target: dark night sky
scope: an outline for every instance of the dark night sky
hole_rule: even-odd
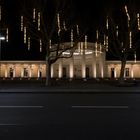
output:
[[[3,24],[1,24],[2,27],[7,26],[9,29],[9,43],[2,42],[2,50],[1,52],[3,61],[4,60],[36,60],[40,59],[42,60],[46,57],[44,57],[45,52],[41,53],[40,52],[33,49],[30,51],[27,50],[27,46],[23,46],[23,41],[21,36],[20,27],[20,14],[22,11],[22,1],[31,2],[31,0],[1,0],[0,2],[2,6],[2,10],[3,20],[2,19]],[[107,12],[113,11],[115,14],[120,8],[120,7],[126,3],[128,4],[130,2],[132,5],[136,3],[135,2],[134,0],[129,1],[119,0],[71,0],[67,0],[68,3],[72,13],[72,15],[71,19],[76,21],[76,23],[80,24],[81,30],[83,30],[88,27],[88,33],[87,31],[89,41],[90,41],[94,42],[95,32],[96,29],[102,25],[106,16]],[[31,5],[28,5],[28,8],[32,9]],[[138,0],[136,5],[140,5],[139,4]],[[30,46],[35,48],[33,45]],[[32,0],[35,1],[37,0]]]

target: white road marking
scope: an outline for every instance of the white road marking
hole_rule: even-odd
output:
[[[96,109],[128,109],[128,106],[72,106],[72,108],[86,108],[89,109],[87,108]]]
[[[44,106],[0,106],[0,108],[44,108]]]
[[[0,126],[18,126],[20,124],[0,124]]]

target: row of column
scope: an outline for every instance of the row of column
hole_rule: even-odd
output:
[[[130,72],[130,78],[134,78],[134,66],[132,64],[129,68],[130,70],[129,74]],[[117,69],[115,65],[114,68],[114,78],[117,78]],[[126,77],[125,72],[124,70],[124,77]]]
[[[94,53],[93,53],[91,58],[92,74],[92,78],[96,78],[99,77],[104,78],[104,64],[102,54],[100,54],[99,58],[97,59]],[[86,78],[86,56],[84,52],[81,56],[81,78]],[[74,57],[70,58],[69,67],[69,78],[72,78],[70,79],[74,78],[74,58],[72,58]],[[58,69],[58,78],[62,78],[63,76],[63,60],[61,59],[59,60]],[[52,65],[51,68],[51,76],[53,79],[54,75],[54,65]],[[97,60],[98,61],[100,62],[98,62],[99,66],[99,68],[97,69]],[[99,71],[98,72],[97,74],[97,70]],[[100,72],[100,76],[99,74]]]
[[[5,78],[10,77],[10,73],[12,73],[12,76],[13,78],[16,77],[16,66],[10,67],[9,68],[6,64],[5,68],[5,72],[3,76],[1,74],[1,77],[5,76]],[[22,66],[20,74],[21,77],[26,77],[25,74],[26,71],[27,73],[27,77],[31,78],[32,76],[32,70],[31,66],[27,68],[27,67]],[[40,72],[42,72],[42,70],[41,66],[38,66],[37,77],[40,77]]]

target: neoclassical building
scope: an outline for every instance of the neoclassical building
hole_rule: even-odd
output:
[[[66,59],[65,58],[59,59],[51,66],[51,77],[54,78],[71,78],[69,79],[77,78],[118,78],[120,73],[121,63],[120,61],[107,61],[106,58],[106,53],[104,48],[101,44],[91,43],[87,43],[87,45],[86,46],[84,42],[80,42],[77,47],[73,55],[73,57]],[[35,78],[45,78],[46,76],[46,62],[44,61],[1,61],[0,66],[0,77],[5,79],[6,78]],[[140,61],[134,62],[136,61],[128,61],[126,65],[125,72],[125,77],[128,78],[139,78],[140,76]],[[70,52],[64,52],[64,55],[68,55],[66,54]],[[71,43],[67,43],[64,45],[68,45]]]

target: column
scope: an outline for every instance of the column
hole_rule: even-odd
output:
[[[81,56],[82,60],[82,68],[81,66],[82,70],[82,78],[86,78],[86,69],[85,56],[85,48],[83,48]],[[81,45],[82,45],[82,44],[81,43]]]
[[[5,78],[9,77],[8,76],[8,72],[7,63],[5,66]]]
[[[103,58],[101,53],[100,55],[100,60],[99,58],[100,63],[99,61],[100,74],[100,77],[103,78],[104,76],[104,71]]]
[[[58,77],[61,78],[62,78],[62,59],[59,60],[58,73]]]
[[[29,68],[29,76],[31,79],[32,75],[32,65],[30,65]]]
[[[24,65],[21,65],[21,76],[23,79],[24,73]]]
[[[134,78],[134,67],[132,63],[131,66],[131,78]]]
[[[69,69],[69,75],[70,79],[73,79],[74,75],[74,60],[73,56],[70,60]]]
[[[93,51],[92,58],[92,72],[93,78],[96,78],[97,77],[96,68],[96,57],[94,52]]]
[[[51,64],[51,78],[54,78],[54,66],[55,65]]]
[[[116,72],[117,67],[118,66],[114,65],[114,77],[117,78],[117,70]]]
[[[14,64],[13,69],[13,76],[15,79],[16,75],[16,66]]]

